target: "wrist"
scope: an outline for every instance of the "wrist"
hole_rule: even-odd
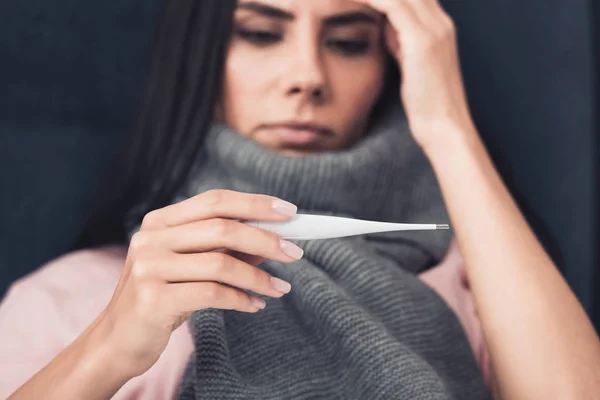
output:
[[[102,377],[92,384],[98,386],[98,382],[102,382],[103,389],[113,393],[117,391],[131,379],[138,375],[129,362],[118,349],[112,337],[111,329],[107,324],[103,313],[97,319],[80,338],[78,345],[78,350],[81,368],[84,374],[91,377]]]
[[[481,140],[474,124],[472,121],[463,121],[449,120],[438,123],[436,128],[431,131],[435,134],[429,136],[426,140],[419,141],[420,146],[434,167],[437,163],[459,157],[466,152],[476,152],[479,147],[482,146]]]
[[[132,376],[120,361],[117,354],[100,333],[99,317],[93,324],[70,345],[45,367],[19,389],[11,398],[18,399],[42,398],[49,399],[79,399],[102,400],[113,397]]]

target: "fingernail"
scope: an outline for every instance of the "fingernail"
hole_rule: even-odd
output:
[[[271,277],[271,284],[274,289],[284,294],[288,294],[291,291],[292,287],[290,283],[274,277]]]
[[[266,302],[263,300],[259,298],[255,297],[251,297],[251,304],[255,307],[261,310],[265,308],[266,306]]]
[[[273,209],[279,213],[288,216],[295,216],[297,212],[297,208],[298,207],[293,204],[283,200],[278,199],[273,202]]]
[[[281,240],[280,242],[280,246],[283,252],[290,257],[296,260],[302,259],[304,252],[301,248],[294,244],[290,242],[285,240]]]

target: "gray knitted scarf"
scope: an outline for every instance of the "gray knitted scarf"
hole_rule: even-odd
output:
[[[215,310],[199,310],[189,319],[196,347],[182,382],[180,399],[484,399],[488,394],[464,333],[457,318],[441,299],[414,275],[441,259],[451,238],[444,232],[414,232],[298,243],[305,249],[305,258],[290,265],[268,261],[259,267],[293,284],[293,292],[281,299],[267,299],[267,309],[255,314]],[[424,155],[410,137],[402,110],[397,108],[375,124],[365,139],[349,150],[301,157],[288,157],[264,148],[222,125],[214,125],[187,184],[175,201],[212,189],[219,188],[277,196],[298,205],[300,212],[321,213],[392,222],[445,223],[447,216],[435,178]]]

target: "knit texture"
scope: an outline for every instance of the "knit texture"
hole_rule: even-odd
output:
[[[180,399],[486,399],[488,394],[464,333],[455,315],[435,293],[416,278],[415,274],[438,262],[448,247],[450,235],[444,232],[410,232],[298,243],[305,249],[305,258],[290,265],[267,260],[260,268],[293,284],[292,292],[281,299],[267,299],[267,308],[256,315],[218,310],[202,310],[193,314],[190,320],[195,343],[195,350],[182,382]],[[290,157],[268,150],[222,125],[213,126],[187,185],[175,201],[217,188],[273,195],[295,203],[301,212],[322,213],[391,222],[443,223],[447,221],[446,211],[433,173],[425,157],[411,138],[401,108],[390,109],[374,126],[365,139],[351,149],[302,157]]]

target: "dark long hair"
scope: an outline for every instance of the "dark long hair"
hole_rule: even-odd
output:
[[[156,37],[152,60],[137,121],[123,153],[123,162],[118,168],[111,190],[117,191],[113,203],[104,206],[87,226],[76,247],[85,247],[126,239],[125,220],[138,223],[147,212],[166,205],[185,178],[202,144],[213,115],[214,109],[221,86],[223,66],[231,31],[236,0],[164,0],[160,23]]]

